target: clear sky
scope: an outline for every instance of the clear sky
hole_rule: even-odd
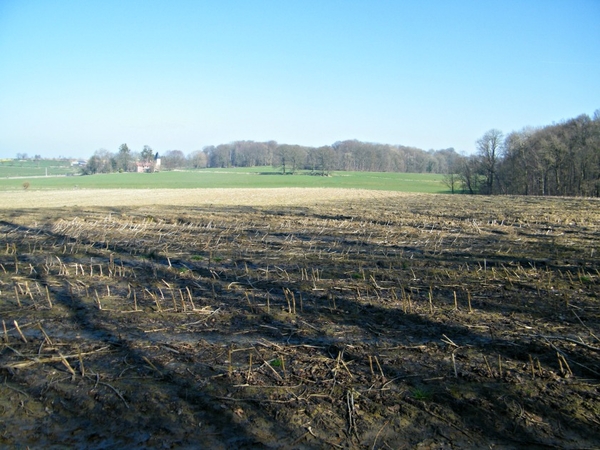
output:
[[[600,0],[404,1],[398,0],[238,0],[138,0],[0,0],[0,158],[14,157],[18,154],[85,157],[102,147],[115,153],[123,142],[136,152],[146,144],[160,152],[177,149],[187,153],[207,146],[239,140],[272,141],[318,147],[347,139],[413,146],[427,150],[453,147],[459,152],[473,153],[476,139],[492,127],[508,132],[556,122],[600,109]]]

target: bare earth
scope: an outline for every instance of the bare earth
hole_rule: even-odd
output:
[[[28,191],[0,193],[0,448],[117,448],[422,449],[480,448],[600,449],[600,201],[588,199],[447,196],[321,189],[209,189],[193,190]]]

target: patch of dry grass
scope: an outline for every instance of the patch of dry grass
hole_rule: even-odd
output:
[[[241,205],[245,206],[284,205],[315,205],[330,201],[355,199],[396,198],[415,194],[407,194],[398,192],[316,188],[230,189],[127,189],[28,191],[0,192],[0,209],[25,208],[43,208],[80,206],[134,206],[157,205],[189,206],[210,204],[219,205]]]

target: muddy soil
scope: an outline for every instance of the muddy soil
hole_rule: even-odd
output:
[[[0,317],[2,321],[0,360],[0,447],[11,448],[254,448],[293,449],[600,448],[600,201],[581,199],[500,198],[414,195],[402,197],[325,201],[312,205],[232,205],[81,207],[4,210],[0,222]]]

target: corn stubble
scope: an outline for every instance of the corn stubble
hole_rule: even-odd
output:
[[[0,257],[0,313],[2,320],[3,419],[7,422],[0,439],[3,445],[81,444],[86,439],[112,439],[120,445],[152,446],[153,440],[190,445],[201,436],[207,445],[247,442],[302,448],[324,447],[383,448],[423,444],[441,435],[455,446],[536,445],[594,446],[598,441],[600,360],[599,268],[600,202],[582,199],[539,199],[379,194],[375,197],[296,204],[272,204],[177,207],[148,206],[15,211],[0,227],[5,242]],[[106,422],[106,416],[137,424],[137,433],[118,435]],[[52,432],[27,434],[18,430],[38,427],[49,420],[61,425]]]

